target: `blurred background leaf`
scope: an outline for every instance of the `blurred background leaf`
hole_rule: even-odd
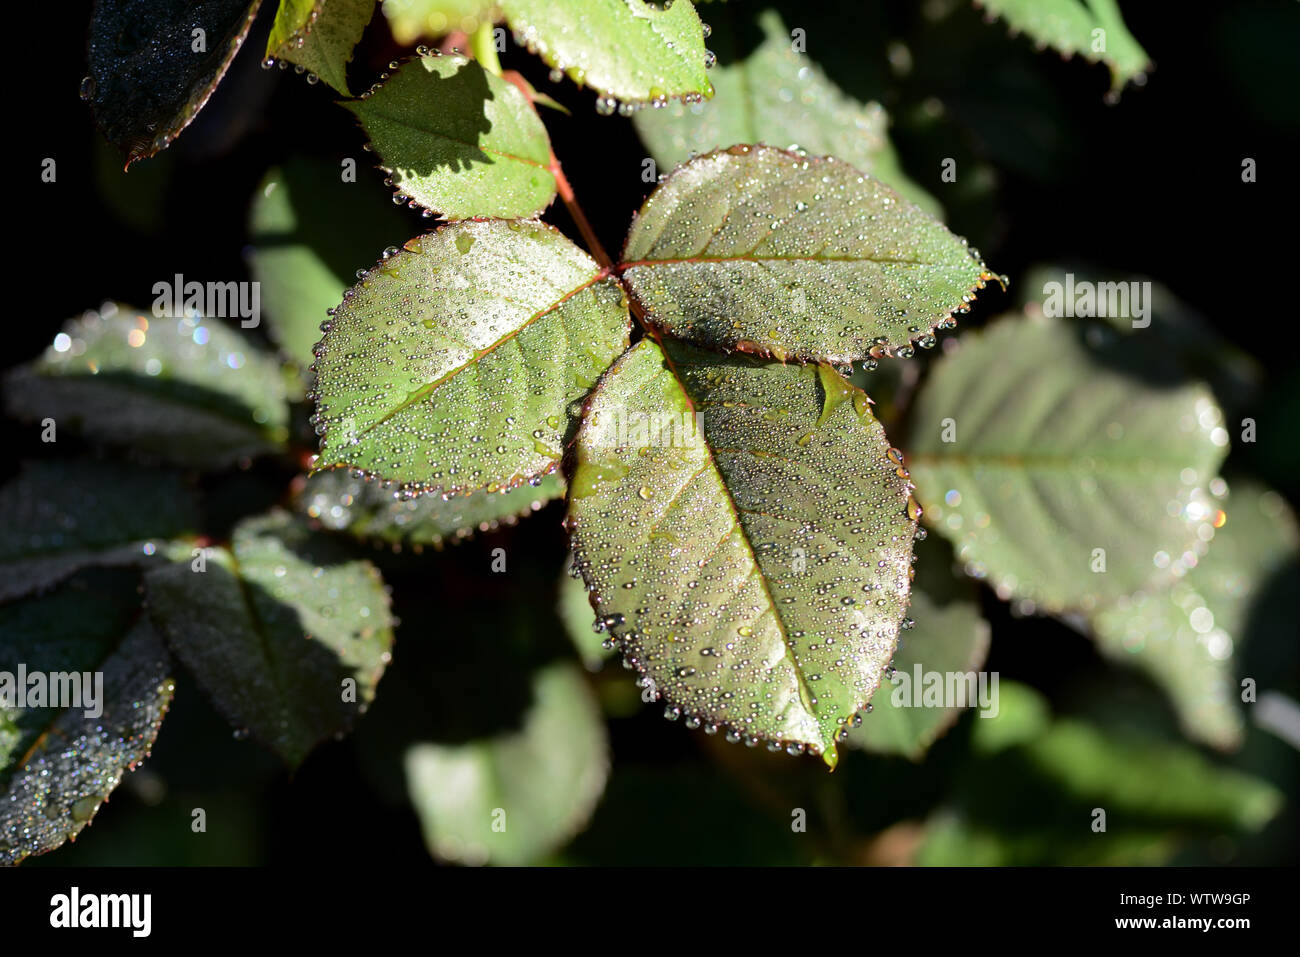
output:
[[[492,17],[495,0],[383,0],[382,8],[394,38],[399,43],[408,46],[423,38],[436,39],[454,31],[471,34]]]
[[[270,336],[303,371],[313,362],[312,348],[321,338],[320,325],[328,320],[328,312],[341,303],[344,291],[356,282],[355,271],[375,264],[386,247],[406,241],[411,228],[386,199],[369,168],[358,169],[354,159],[348,179],[347,160],[333,163],[297,156],[267,174],[253,200],[249,221],[251,243],[245,253],[252,276],[261,283]],[[348,224],[346,229],[336,228],[340,219]]]
[[[1002,712],[995,718],[975,723],[976,742],[986,757],[974,759],[955,792],[952,808],[933,815],[916,861],[925,865],[1167,864],[1182,842],[1258,831],[1278,812],[1283,795],[1261,779],[1215,765],[1186,746],[1168,743],[1136,733],[1107,732],[1075,719],[1048,719],[1042,702],[1032,702],[1033,694],[1003,686]],[[998,727],[1005,720],[1018,728],[1009,736]],[[986,735],[997,742],[979,743]],[[1035,719],[1017,712],[1033,711]]]
[[[533,684],[533,700],[518,732],[460,745],[416,744],[407,751],[405,763],[411,798],[423,821],[426,843],[438,858],[470,864],[521,864],[538,862],[581,829],[604,788],[609,763],[605,730],[596,702],[579,670],[568,664],[557,664],[537,672]]]
[[[1203,553],[1215,507],[1210,488],[1230,442],[1221,411],[1204,384],[1181,381],[1116,340],[1117,334],[1088,321],[1038,317],[1006,317],[980,332],[967,332],[936,365],[920,392],[910,430],[907,461],[928,526],[951,540],[967,573],[988,580],[1002,599],[1017,599],[1052,612],[1091,608],[1149,585],[1168,584]]]
[[[881,180],[934,216],[943,215],[936,200],[904,175],[887,134],[889,118],[879,103],[858,103],[831,83],[812,59],[795,51],[791,34],[776,11],[766,10],[758,18],[759,37],[742,35],[745,20],[729,10],[714,17],[709,43],[721,59],[710,75],[717,92],[713,99],[693,104],[673,103],[662,109],[640,111],[633,116],[636,129],[664,174],[691,157],[738,144],[765,144],[781,148],[801,148],[816,156],[832,155]]]
[[[39,359],[7,374],[3,387],[9,414],[36,422],[49,418],[66,428],[78,429],[98,444],[129,448],[154,459],[188,465],[218,467],[245,457],[282,451],[289,434],[288,382],[275,356],[221,322],[190,314],[157,316],[114,303],[109,303],[68,322]]]
[[[1239,747],[1244,733],[1237,652],[1249,642],[1268,642],[1294,628],[1294,616],[1251,614],[1271,577],[1295,562],[1300,542],[1295,516],[1277,493],[1245,479],[1233,482],[1230,496],[1215,516],[1215,532],[1207,554],[1168,590],[1136,594],[1101,609],[1090,619],[1101,651],[1113,660],[1143,672],[1168,694],[1189,737],[1224,750]]]

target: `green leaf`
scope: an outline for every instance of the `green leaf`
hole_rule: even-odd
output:
[[[1238,747],[1243,737],[1235,652],[1260,625],[1253,622],[1254,604],[1265,584],[1298,552],[1300,539],[1295,517],[1278,494],[1249,481],[1236,484],[1223,511],[1216,509],[1210,524],[1217,526],[1207,554],[1168,590],[1135,594],[1100,609],[1091,620],[1099,649],[1107,656],[1144,672],[1169,695],[1186,733],[1196,741],[1227,750]]]
[[[1257,832],[1279,812],[1284,796],[1267,781],[1209,761],[1193,749],[1134,731],[1101,728],[1070,718],[1044,723],[1036,694],[1028,699],[1009,681],[1003,685],[1002,710],[995,719],[976,721],[976,735],[1003,738],[998,726],[1006,722],[1031,735],[1017,742],[1004,741],[997,751],[971,765],[960,778],[953,807],[933,818],[915,863],[940,866],[1165,864],[1187,838],[1204,839]],[[1093,832],[1094,808],[1106,811],[1106,832]],[[1028,722],[1016,710],[1027,702],[1035,706]]]
[[[456,30],[472,35],[482,23],[490,21],[495,0],[385,0],[381,5],[394,38],[400,45],[409,46],[423,37],[438,38]]]
[[[613,653],[613,644],[606,648],[605,626],[601,624],[592,607],[587,586],[580,573],[572,565],[573,557],[571,553],[565,563],[565,571],[560,580],[558,592],[557,612],[573,645],[584,665],[590,671],[599,671]]]
[[[298,509],[328,529],[396,545],[413,545],[417,551],[426,544],[439,548],[445,544],[462,542],[477,531],[486,532],[510,524],[564,495],[564,481],[559,475],[548,475],[514,489],[501,492],[478,491],[445,499],[434,493],[408,497],[384,488],[381,483],[355,478],[340,470],[311,475],[298,497]]]
[[[380,250],[409,233],[406,218],[380,195],[378,189],[343,180],[340,166],[298,157],[269,172],[256,195],[250,217],[251,247],[246,255],[253,278],[259,282],[269,335],[304,370],[313,360],[312,349],[321,338],[320,327],[354,281],[357,268],[374,261]],[[347,222],[346,230],[337,229],[338,222]]]
[[[139,610],[135,575],[120,569],[84,571],[50,594],[0,606],[0,842],[0,865],[14,865],[28,856],[52,850],[80,833],[124,776],[147,757],[172,698],[171,662],[164,647]],[[58,701],[72,707],[48,707],[50,697],[37,704],[32,696],[38,687],[67,690],[75,696]],[[16,687],[20,668],[26,669],[26,687]],[[36,673],[42,676],[38,686],[30,682]]]
[[[868,397],[827,366],[787,366],[739,357],[725,358],[680,344],[669,344],[667,355],[647,338],[618,361],[589,400],[578,436],[568,520],[578,566],[593,591],[593,603],[630,662],[667,702],[669,717],[685,714],[690,725],[726,726],[729,735],[820,754],[832,768],[837,760],[835,737],[874,692],[894,651],[907,602],[913,533],[911,486],[870,410]]]
[[[1112,78],[1112,95],[1117,94],[1130,80],[1142,85],[1152,64],[1149,57],[1124,24],[1116,0],[977,0],[977,6],[982,6],[990,17],[1003,18],[1014,32],[1024,32],[1038,47],[1050,46],[1068,58],[1078,53],[1091,62],[1105,62],[1110,69]]]
[[[535,110],[518,88],[462,56],[426,56],[407,61],[365,98],[343,104],[356,114],[399,193],[451,220],[476,217],[529,218],[542,212],[555,197],[556,181],[550,169],[550,145],[546,130]]]
[[[1051,709],[1046,698],[1030,686],[1013,681],[999,684],[999,712],[994,718],[976,722],[971,735],[972,750],[975,754],[988,757],[1013,747],[1033,741],[1045,733],[1052,720]]]
[[[1016,279],[1015,289],[1026,312],[1071,316],[1082,310],[1108,313],[1097,317],[1152,349],[1176,360],[1178,370],[1209,383],[1228,414],[1233,408],[1245,409],[1258,393],[1263,374],[1259,362],[1217,332],[1212,324],[1161,284],[1141,275],[1104,273],[1095,269],[1055,265],[1035,267]],[[1117,289],[1115,300],[1102,292],[1111,289]],[[1089,307],[1087,296],[1094,293]]]
[[[578,668],[560,662],[538,672],[533,683],[534,700],[518,731],[457,746],[422,742],[411,747],[405,757],[408,791],[421,821],[427,847],[437,858],[472,864],[516,865],[537,862],[560,847],[585,824],[604,790],[609,764],[605,727],[594,698]]]
[[[912,442],[908,460],[928,524],[951,540],[969,574],[988,580],[1002,598],[1020,598],[1047,611],[1088,610],[1146,587],[1170,582],[1193,565],[1213,530],[1209,522],[1215,509],[1206,489],[1224,456],[1228,440],[1220,410],[1204,385],[1161,380],[1157,364],[1145,365],[1129,344],[1107,328],[1080,320],[1006,318],[979,334],[964,336],[958,349],[938,360],[920,394],[911,426]],[[1085,336],[1103,344],[1088,347]]]
[[[346,466],[417,489],[454,493],[512,488],[557,469],[568,424],[567,405],[583,396],[628,342],[630,322],[622,289],[594,261],[551,227],[535,222],[470,221],[453,224],[409,242],[355,287],[336,311],[315,365],[318,387],[317,431],[323,435],[318,466]]]
[[[700,344],[785,358],[845,362],[878,358],[883,353],[911,357],[913,340],[923,346],[934,344],[933,330],[950,327],[952,313],[965,311],[974,291],[992,277],[966,243],[892,190],[837,159],[811,157],[763,146],[735,146],[691,160],[668,176],[646,202],[629,235],[620,270],[631,291],[657,327]]]
[[[691,3],[679,0],[666,10],[656,9],[642,0],[501,0],[500,6],[518,41],[540,56],[552,68],[564,71],[576,84],[589,86],[608,97],[628,104],[713,96],[713,88],[708,79],[702,25]]]
[[[52,461],[28,463],[18,477],[0,489],[0,602],[53,585],[87,565],[142,563],[156,551],[155,541],[193,533],[199,522],[194,497],[176,473],[135,468],[107,462]]]
[[[288,436],[287,384],[277,360],[251,341],[220,323],[195,316],[176,318],[146,314],[115,303],[70,321],[40,358],[8,374],[4,387],[9,414],[30,420],[54,419],[58,428],[74,427],[99,444],[122,445],[167,461],[203,467],[219,467],[246,457],[281,451]]]
[[[849,735],[846,743],[874,753],[900,755],[919,761],[929,747],[957,721],[967,706],[980,708],[980,718],[994,712],[998,702],[981,699],[978,694],[980,672],[988,653],[991,632],[970,589],[955,581],[947,565],[934,564],[941,557],[931,545],[917,545],[919,575],[912,588],[910,614],[916,625],[901,636],[892,664],[896,673],[873,699],[872,710]],[[966,699],[963,707],[942,699],[932,706],[924,694],[933,674],[938,674],[943,686],[957,688]],[[986,692],[996,698],[998,686],[985,676]],[[974,676],[975,683],[956,683],[964,675]]]
[[[388,596],[378,572],[369,562],[353,558],[338,542],[314,534],[282,512],[240,522],[234,530],[230,549],[206,548],[202,566],[197,558],[148,571],[145,581],[149,612],[175,654],[205,688],[218,708],[236,728],[249,730],[291,767],[297,767],[319,741],[347,730],[372,699],[394,642]]]
[[[244,41],[261,0],[209,0],[198,5],[190,0],[97,0],[91,18],[88,49],[89,75],[82,85],[82,97],[90,103],[97,124],[108,140],[127,154],[127,165],[162,151],[194,118],[212,94]],[[203,49],[197,51],[194,30],[202,30]]]
[[[360,40],[375,11],[375,0],[281,0],[268,40],[266,54],[268,58],[285,60],[308,71],[309,81],[318,78],[343,95],[351,96],[346,79],[346,71],[355,47]]]
[[[887,136],[889,117],[878,103],[863,104],[842,92],[808,56],[793,51],[790,33],[775,10],[765,10],[757,18],[765,38],[748,56],[710,71],[717,94],[712,101],[689,104],[674,103],[663,109],[638,111],[633,118],[637,131],[661,169],[670,169],[696,155],[738,144],[762,143],[805,150],[815,155],[831,155],[879,179],[934,216],[942,211],[935,199],[902,175]]]

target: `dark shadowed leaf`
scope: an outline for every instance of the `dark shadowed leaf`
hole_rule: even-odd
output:
[[[848,362],[892,353],[909,358],[915,344],[933,345],[935,328],[949,328],[953,313],[966,311],[975,291],[992,277],[966,243],[892,190],[837,159],[812,157],[763,146],[735,146],[697,158],[673,171],[647,200],[630,232],[620,268],[632,292],[657,327],[701,344],[786,358]]]
[[[584,395],[627,343],[631,325],[623,292],[586,254],[551,227],[536,222],[466,221],[414,239],[355,286],[336,312],[315,364],[318,390],[317,430],[322,436],[319,467],[346,466],[410,487],[451,492],[509,489],[557,469],[569,420],[566,406]]]
[[[149,571],[146,576],[147,603],[153,620],[179,658],[208,692],[216,706],[236,728],[250,731],[293,768],[297,766],[320,740],[346,731],[371,700],[390,653],[393,635],[388,595],[376,568],[354,557],[336,541],[313,534],[287,514],[273,513],[241,523],[234,531],[230,549],[207,548],[201,564],[182,555],[176,563]]]
[[[550,170],[550,145],[546,130],[535,110],[517,87],[484,69],[477,62],[458,56],[427,56],[407,61],[366,97],[345,104],[358,118],[398,192],[450,220],[477,217],[528,218],[541,213],[555,197],[556,181]]]
[[[1234,483],[1227,502],[1213,513],[1211,523],[1216,529],[1207,554],[1170,588],[1136,594],[1100,609],[1091,620],[1098,646],[1108,657],[1144,672],[1168,694],[1186,733],[1197,741],[1227,750],[1239,746],[1243,736],[1237,652],[1250,636],[1253,607],[1267,581],[1296,555],[1300,540],[1295,517],[1277,493],[1245,480]]]
[[[147,758],[172,697],[171,663],[164,646],[139,610],[136,575],[118,568],[82,571],[52,593],[0,606],[0,669],[9,675],[0,674],[0,865],[8,865],[55,848],[78,835],[128,771]],[[20,703],[18,687],[7,687],[7,681],[17,681],[20,666],[28,678]],[[33,698],[39,686],[60,691],[57,708],[53,697]],[[36,672],[44,676],[38,685],[30,683]]]
[[[69,322],[41,357],[9,374],[4,385],[8,412],[26,420],[54,419],[58,428],[75,428],[95,443],[127,446],[146,455],[181,464],[209,467],[221,466],[245,457],[280,451],[288,435],[287,381],[276,358],[222,323],[193,316],[161,317],[111,303]]]
[[[1087,610],[1155,584],[1172,582],[1194,565],[1213,533],[1212,520],[1218,508],[1208,490],[1229,443],[1219,408],[1204,384],[1155,380],[1156,365],[1128,371],[1121,363],[1137,358],[1113,331],[1078,320],[1005,318],[980,333],[961,337],[959,349],[937,361],[915,407],[908,460],[928,524],[951,540],[968,573],[988,580],[1002,598],[1020,598],[1051,612],[1073,608]],[[1098,348],[1085,343],[1085,336],[1097,337]]]
[[[281,0],[266,48],[267,58],[286,60],[302,68],[340,93],[350,95],[346,77],[347,65],[376,8],[376,0]]]
[[[618,361],[589,400],[579,432],[568,519],[578,566],[593,591],[593,603],[630,661],[665,701],[669,715],[686,715],[689,724],[725,727],[730,735],[817,753],[834,767],[837,735],[873,694],[894,651],[909,592],[914,516],[910,482],[870,410],[869,399],[827,366],[787,366],[739,357],[729,359],[674,343],[666,354],[647,338]]]
[[[204,106],[242,44],[261,0],[236,0],[97,0],[90,24],[89,47],[90,74],[82,90],[104,135],[127,155],[127,164],[153,155],[165,148],[193,119]]]
[[[579,669],[568,663],[556,663],[538,672],[533,683],[533,700],[519,731],[458,745],[423,743],[412,746],[404,756],[409,794],[422,823],[426,845],[435,857],[463,863],[517,865],[537,862],[564,844],[586,823],[601,795],[608,774],[609,760],[605,726],[594,698]]]
[[[0,489],[0,601],[51,586],[87,565],[144,563],[159,550],[159,541],[194,533],[198,524],[198,511],[193,495],[176,473],[135,468],[107,462],[54,461],[28,463],[18,477]]]
[[[627,103],[646,103],[672,98],[713,96],[713,89],[708,78],[702,25],[692,5],[684,0],[660,10],[641,0],[502,0],[499,4],[519,42],[578,84],[589,86],[607,97]]]
[[[692,104],[674,103],[663,109],[638,111],[634,117],[635,127],[661,169],[668,170],[696,155],[738,144],[763,143],[779,147],[800,148],[816,155],[832,155],[884,182],[934,216],[941,212],[936,200],[903,175],[887,135],[889,117],[877,102],[863,104],[844,94],[809,57],[793,50],[789,31],[774,10],[762,11],[758,20],[765,38],[747,57],[710,71],[717,94],[712,100]]]
[[[410,497],[383,487],[381,482],[352,477],[340,469],[310,476],[297,499],[298,509],[328,529],[346,532],[359,538],[399,545],[439,547],[465,540],[477,532],[491,531],[503,525],[510,525],[564,495],[564,480],[556,473],[507,491],[490,492],[482,490],[446,499],[434,492]]]

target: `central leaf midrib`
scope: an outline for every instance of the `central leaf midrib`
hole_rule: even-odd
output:
[[[524,330],[543,317],[556,311],[566,302],[607,277],[607,272],[603,269],[598,271],[587,281],[544,308],[536,312],[520,325],[484,349],[473,350],[470,359],[451,369],[436,380],[412,392],[392,410],[356,433],[357,441],[406,409],[422,401],[448,381],[494,352],[505,343],[514,339]]]
[[[233,575],[243,604],[247,613],[252,632],[257,636],[261,652],[273,685],[283,700],[288,700],[279,670],[279,659],[273,652],[273,643],[268,626],[257,609],[251,589],[251,584],[244,575],[241,562],[233,542],[227,553],[231,559]]]
[[[828,748],[821,726],[820,716],[810,703],[814,697],[795,655],[779,605],[770,590],[764,570],[741,517],[741,511],[734,498],[708,437],[706,427],[703,445],[713,469],[717,475],[732,517],[733,528],[738,530],[753,563],[761,589],[769,604],[780,635],[797,680],[801,705],[812,718],[822,739],[823,751]],[[665,366],[674,378],[691,413],[695,414],[695,405],[682,379],[670,357],[664,352]]]

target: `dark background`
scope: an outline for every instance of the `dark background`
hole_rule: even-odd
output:
[[[1293,150],[1300,127],[1294,44],[1300,36],[1300,4],[1283,0],[1206,4],[1124,3],[1126,23],[1157,64],[1145,87],[1128,87],[1117,106],[1103,102],[1110,80],[1106,67],[1039,52],[962,1],[936,25],[925,18],[926,2],[780,4],[785,22],[807,29],[808,51],[848,93],[888,107],[904,170],[945,205],[949,227],[970,240],[994,269],[1011,277],[1012,291],[983,293],[968,323],[983,323],[1014,304],[1017,276],[1043,262],[1083,263],[1117,276],[1135,273],[1163,282],[1264,370],[1260,390],[1241,413],[1259,420],[1259,444],[1234,447],[1230,467],[1251,471],[1296,502],[1300,495],[1295,418],[1300,412],[1300,381],[1288,286],[1295,276]],[[324,746],[291,780],[254,743],[236,742],[185,677],[152,761],[113,797],[82,841],[45,859],[49,863],[366,861],[427,864],[416,821],[384,761],[385,729],[401,723],[401,695],[468,733],[509,723],[524,688],[517,675],[491,676],[513,624],[479,620],[485,605],[524,621],[549,602],[564,548],[557,505],[527,523],[458,547],[422,565],[404,556],[384,559],[404,626],[379,698],[397,699],[386,718],[378,705],[353,740]],[[89,2],[58,6],[58,44],[32,43],[25,77],[9,97],[21,166],[9,207],[12,248],[9,287],[21,289],[0,367],[28,361],[46,346],[64,320],[109,298],[146,306],[154,283],[178,272],[201,279],[244,279],[247,204],[266,169],[294,154],[355,158],[376,204],[390,201],[355,123],[326,87],[259,65],[275,4],[267,2],[230,73],[194,124],[160,157],[137,164],[125,177],[79,96]],[[569,852],[571,860],[752,862],[795,858],[754,840],[755,833],[781,827],[736,775],[720,775],[701,755],[707,744],[646,708],[612,722],[616,773],[592,829]],[[501,58],[572,109],[572,116],[543,112],[556,152],[604,245],[615,250],[648,187],[640,178],[643,150],[629,120],[596,115],[593,91],[546,83],[546,67],[513,46]],[[989,668],[1045,691],[1059,710],[1088,712],[1101,685],[1114,700],[1147,701],[1149,690],[1102,664],[1084,637],[1049,619],[1019,619],[984,593],[995,636]],[[860,770],[878,803],[851,811],[853,832],[865,835],[904,814],[917,817],[945,793],[955,741],[944,740],[922,767],[876,764]],[[1201,848],[1189,860],[1294,861],[1296,823],[1293,809],[1262,839],[1242,846]],[[273,502],[289,473],[271,465],[206,480],[218,499]],[[401,51],[378,13],[350,70],[353,89],[363,89]],[[476,679],[448,696],[431,683],[452,643],[487,643]],[[0,479],[43,451],[34,431],[5,421]],[[200,801],[229,826],[211,843],[167,840]],[[533,565],[503,585],[477,572],[502,542]],[[659,791],[723,810],[712,816],[652,801]],[[904,41],[913,61],[906,76],[889,70],[888,44]],[[718,25],[745,4],[701,4],[701,17]],[[404,232],[388,238],[394,246],[430,226],[414,211]],[[940,183],[940,162],[958,159],[958,184]],[[38,180],[45,156],[58,162],[57,184]],[[1242,158],[1257,159],[1258,183],[1241,182]],[[578,238],[562,205],[545,217]],[[527,653],[546,657],[564,638],[556,633]],[[631,688],[627,674],[613,667],[597,680]],[[49,36],[46,22],[12,38]],[[888,766],[892,783],[877,785],[871,773]],[[676,850],[664,850],[652,833],[670,834]]]

